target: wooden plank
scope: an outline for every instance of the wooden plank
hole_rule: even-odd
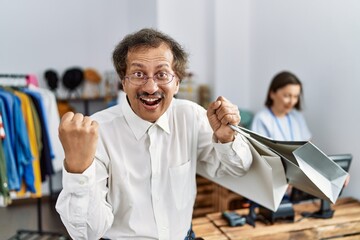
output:
[[[270,240],[279,240],[294,239],[305,240],[319,239],[317,236],[316,232],[315,232],[311,230],[306,230],[304,231],[286,232],[282,233],[272,234],[265,237],[264,236],[254,237],[245,238],[248,240],[265,240],[263,239]]]
[[[238,227],[230,228],[232,227],[221,227],[221,231],[225,233],[230,239],[246,239],[250,237],[254,237],[267,236],[273,234],[282,233],[287,232],[300,231],[308,229],[314,229],[318,228],[322,226],[333,225],[349,222],[353,222],[360,221],[360,214],[352,214],[354,215],[342,216],[331,219],[304,219],[302,222],[275,224],[271,226],[259,227],[257,226],[254,232],[254,229],[249,230],[244,228]]]
[[[347,236],[334,239],[335,240],[360,240],[360,235],[355,235],[351,236]]]
[[[340,198],[337,200],[335,205],[340,205],[349,203],[358,202],[358,200],[354,198],[350,197],[342,197],[344,198]]]
[[[196,237],[200,237],[204,239],[205,240],[228,240],[228,238],[214,225],[210,221],[210,220],[204,217],[203,218],[199,218],[193,219],[192,224],[193,222],[193,230],[195,233]]]
[[[266,236],[266,240],[273,240],[296,239],[337,239],[335,240],[344,239],[344,240],[349,238],[342,236],[348,236],[352,237],[348,239],[360,239],[360,222],[351,222],[353,223],[348,223],[341,225],[334,226],[334,225],[323,227],[310,229],[299,231],[293,231],[289,232],[277,233]],[[246,239],[257,240],[264,240],[264,235],[259,237],[251,237]]]
[[[193,217],[200,217],[204,216],[209,213],[212,212],[214,212],[215,208],[214,206],[207,207],[201,206],[203,207],[199,207],[195,209],[194,209],[193,213]]]
[[[201,237],[205,240],[228,240],[228,239],[225,235],[221,234],[214,234],[216,235],[201,236],[195,236],[197,237]]]
[[[360,239],[360,222],[349,222],[341,224],[326,226],[317,228],[318,236],[319,238],[324,239],[322,238],[339,237],[349,235],[358,235],[358,239]]]
[[[209,223],[199,224],[193,226],[193,231],[195,232],[196,236],[202,236],[200,237],[212,235],[222,234],[220,230],[213,224],[210,221]]]
[[[205,223],[210,223],[210,220],[208,218],[204,217],[198,217],[200,218],[196,218],[192,219],[192,225],[204,224]]]

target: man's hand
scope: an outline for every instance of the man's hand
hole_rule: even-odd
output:
[[[82,173],[90,166],[94,159],[97,144],[98,134],[98,123],[90,119],[90,117],[84,116],[82,114],[78,113],[67,112],[62,118],[59,127],[59,138],[62,144],[65,154],[65,160],[64,164],[65,168],[68,172],[75,173]]]
[[[235,132],[227,125],[230,124],[235,125],[235,126],[239,124],[240,120],[240,116],[239,111],[237,106],[233,104],[222,96],[216,98],[218,99],[210,104],[207,111],[207,117],[216,137],[221,143],[225,143],[230,142],[234,140]]]

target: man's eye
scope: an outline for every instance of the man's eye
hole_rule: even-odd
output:
[[[157,78],[160,79],[167,79],[168,78],[168,74],[165,72],[159,72],[161,73],[157,73]]]
[[[140,72],[135,72],[133,75],[138,78],[143,78],[144,77],[144,73]]]

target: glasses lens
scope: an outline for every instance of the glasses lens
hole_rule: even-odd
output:
[[[152,77],[148,77],[144,74],[141,72],[137,72],[127,76],[127,77],[132,84],[140,86],[146,84],[148,81],[148,79],[153,78],[154,81],[159,85],[164,85],[169,83],[173,80],[174,76],[174,75],[171,74],[166,72],[160,72],[155,75]]]
[[[173,80],[173,75],[169,74],[171,73],[163,72],[159,72],[161,73],[157,73],[154,77],[154,78],[158,85],[163,85],[168,83]]]
[[[129,81],[133,84],[135,85],[139,85],[139,86],[144,84],[147,82],[147,78],[146,75],[145,75],[141,72],[137,72],[129,76],[128,77]]]

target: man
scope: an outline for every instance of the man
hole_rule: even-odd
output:
[[[196,193],[196,184],[195,180],[197,164],[201,165],[213,176],[220,176],[226,174],[241,176],[249,169],[252,159],[247,142],[235,134],[228,124],[238,125],[240,118],[238,108],[223,97],[219,97],[215,102],[211,103],[207,111],[193,102],[173,98],[178,91],[180,82],[185,75],[187,60],[187,55],[179,44],[170,37],[153,29],[143,29],[124,38],[115,49],[113,55],[114,66],[120,77],[126,95],[118,105],[94,114],[91,118],[80,114],[68,113],[63,116],[59,128],[59,136],[65,152],[63,179],[63,189],[59,196],[56,207],[70,235],[75,239],[98,239],[102,237],[112,239],[152,239],[183,240],[190,231],[193,207]]]

